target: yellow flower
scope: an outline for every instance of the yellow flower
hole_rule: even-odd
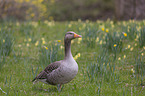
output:
[[[44,39],[42,42],[42,44],[45,44],[46,43]]]
[[[134,69],[132,67],[131,72],[131,73],[135,73]]]
[[[114,28],[114,25],[111,25],[112,28]]]
[[[27,43],[26,46],[29,47],[29,43]]]
[[[120,56],[118,59],[119,60],[121,60]]]
[[[100,42],[100,45],[102,45],[103,41],[102,43],[102,39]]]
[[[58,42],[61,42],[61,40],[58,40]]]
[[[145,46],[143,46],[144,51],[145,50]]]
[[[60,48],[63,49],[65,47],[61,45]]]
[[[38,46],[39,42],[40,41],[36,41],[35,46]]]
[[[79,45],[82,40],[82,38],[78,38],[78,43]]]
[[[127,35],[124,31],[123,33],[126,38],[127,36]]]
[[[135,43],[135,46],[137,46],[137,43]]]
[[[102,31],[104,31],[104,28],[101,28]]]
[[[86,23],[89,23],[89,20],[87,18]]]
[[[74,40],[71,40],[72,45],[74,42]]]
[[[128,49],[132,46],[128,45]]]
[[[16,22],[16,25],[19,26],[20,25],[19,22]]]
[[[77,54],[74,58],[75,61],[78,57]]]
[[[79,58],[81,55],[79,52],[74,58],[75,60]]]
[[[124,55],[124,60],[126,57],[126,55]]]
[[[97,37],[96,42],[100,41],[99,40],[99,37]]]
[[[34,17],[36,15],[33,13],[31,13],[31,17]]]
[[[107,34],[109,31],[107,28],[106,30]]]
[[[114,47],[118,46],[116,45],[118,44],[114,44]]]
[[[23,46],[19,44],[18,47],[19,47]]]
[[[44,39],[45,38],[41,38],[42,42]]]
[[[28,41],[31,42],[31,38],[29,38]]]
[[[3,39],[3,43],[5,43],[5,39]]]
[[[130,51],[133,51],[133,47],[132,48],[131,46]]]
[[[79,30],[82,30],[82,27],[79,27]]]
[[[78,41],[82,41],[82,38],[78,38]]]
[[[69,28],[73,26],[71,25],[70,23],[68,26]]]
[[[44,46],[45,49],[48,50],[48,47]]]
[[[144,54],[145,53],[141,53],[142,57]]]
[[[80,53],[77,54],[79,58],[81,55]]]

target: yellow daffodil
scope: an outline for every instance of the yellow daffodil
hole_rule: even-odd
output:
[[[46,39],[42,38],[41,38],[42,41]]]
[[[44,39],[42,42],[43,45],[46,43]]]
[[[18,47],[21,47],[23,45],[19,44]]]
[[[79,58],[81,55],[80,53],[77,54]]]
[[[131,46],[130,51],[133,51],[134,48],[132,47]]]
[[[120,56],[118,59],[119,60],[121,60]]]
[[[110,26],[112,27],[113,28],[114,28],[114,24]]]
[[[20,25],[19,22],[16,22],[16,25],[19,26]]]
[[[3,39],[3,43],[5,43],[5,39]]]
[[[144,51],[145,50],[145,46],[143,46]]]
[[[87,18],[86,23],[89,23],[89,20]]]
[[[82,27],[79,27],[79,30],[82,30]]]
[[[77,60],[78,56],[76,55],[74,58],[74,60]]]
[[[38,46],[39,42],[40,41],[36,41],[35,46]]]
[[[26,45],[28,48],[30,46],[28,42]]]
[[[78,41],[82,41],[82,38],[78,38]]]
[[[107,34],[109,31],[107,28],[106,30]]]
[[[131,72],[131,73],[135,73],[134,69],[132,67]]]
[[[125,60],[126,56],[125,54],[123,58],[124,58]]]
[[[61,41],[62,40],[58,40],[59,44]]]
[[[31,38],[29,38],[28,41],[31,42]]]
[[[64,46],[61,45],[60,48],[63,49],[64,49]]]
[[[100,42],[100,45],[102,45],[103,41],[102,43],[102,39]]]
[[[44,46],[45,49],[48,50],[48,47]]]
[[[73,45],[74,41],[74,40],[72,40],[71,42]]]
[[[102,31],[104,31],[104,28],[101,28]]]
[[[79,45],[82,40],[82,38],[78,38],[78,43]]]
[[[82,55],[79,53],[73,58],[76,60]]]
[[[118,44],[114,44],[114,47],[118,46],[116,45]]]
[[[144,56],[144,53],[141,53],[142,56]]]
[[[96,42],[100,41],[99,40],[99,37],[97,37]]]
[[[128,49],[132,46],[128,45]]]
[[[69,24],[68,26],[69,28],[72,27],[72,24]]]
[[[124,31],[123,34],[126,38],[127,36],[127,35]]]

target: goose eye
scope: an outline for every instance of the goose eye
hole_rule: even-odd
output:
[[[69,33],[72,35],[74,33]]]

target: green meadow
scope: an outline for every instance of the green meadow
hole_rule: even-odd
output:
[[[55,22],[57,21],[40,21],[16,22],[10,21],[0,23],[0,96],[39,96],[49,96],[53,95],[66,96],[145,96],[145,59],[145,20],[141,21],[134,21],[134,20],[114,22],[108,19],[107,21],[100,21],[92,22],[88,20],[84,21],[79,20],[77,21]],[[76,39],[71,42],[71,49],[74,59],[77,61],[79,68],[78,74],[76,76],[70,83],[64,85],[62,91],[58,93],[57,86],[47,85],[40,82],[35,84],[31,82],[36,75],[43,70],[46,66],[52,62],[60,60],[64,58],[64,36],[67,31],[73,31],[78,34],[82,35],[82,38]]]

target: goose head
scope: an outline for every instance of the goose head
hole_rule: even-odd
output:
[[[76,32],[70,31],[66,33],[65,36],[65,40],[71,40],[77,38],[81,38],[82,36],[75,33]]]

